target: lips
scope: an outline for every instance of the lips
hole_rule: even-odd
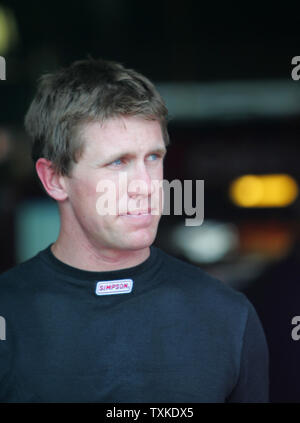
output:
[[[119,217],[125,224],[129,231],[133,229],[136,230],[139,228],[145,228],[149,227],[154,224],[157,220],[153,214],[153,209],[149,209],[147,210],[136,210],[128,211],[125,213],[119,215]]]
[[[151,214],[151,209],[147,209],[149,210],[141,210],[129,211],[125,213],[119,214],[122,216],[133,216],[146,215]]]
[[[147,211],[138,211],[128,212],[127,215],[145,215],[150,214],[151,211],[145,210]]]

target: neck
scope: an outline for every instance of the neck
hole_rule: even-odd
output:
[[[138,250],[126,250],[126,251],[111,249],[99,246],[98,247],[87,240],[83,240],[79,242],[75,240],[66,238],[61,232],[56,242],[51,246],[51,250],[55,257],[66,264],[82,270],[93,271],[107,271],[118,270],[135,266],[140,264],[148,258],[150,254],[150,248],[148,247]]]
[[[78,223],[69,208],[60,208],[60,215],[61,221],[60,232],[57,241],[51,246],[51,250],[55,257],[64,263],[78,269],[90,271],[107,271],[118,270],[135,266],[140,264],[148,258],[150,254],[150,250],[149,246],[140,249],[132,250],[117,248],[107,245],[93,238],[89,238],[86,233]]]

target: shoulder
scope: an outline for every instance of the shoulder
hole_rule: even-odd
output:
[[[213,307],[216,311],[220,312],[228,310],[232,313],[244,313],[246,316],[252,307],[246,296],[242,293],[232,288],[216,278],[210,275],[198,266],[189,263],[170,255],[158,248],[157,249],[162,262],[161,267],[165,282],[170,283],[172,287],[179,290],[183,294],[189,297],[193,301],[206,307]]]
[[[0,275],[0,297],[7,293],[12,292],[16,292],[17,290],[21,290],[26,285],[28,280],[34,280],[33,275],[39,271],[39,263],[38,254],[36,256],[24,262],[19,264],[8,270],[4,272]]]
[[[247,343],[252,342],[261,341],[261,345],[265,345],[263,330],[256,312],[253,306],[244,294],[234,289],[205,272],[201,268],[169,255],[161,250],[159,250],[159,256],[162,261],[161,270],[161,276],[163,279],[161,283],[162,300],[167,310],[176,310],[176,313],[181,315],[186,323],[191,327],[195,327],[199,330],[207,331],[210,340],[213,333],[213,339],[227,339],[223,346],[223,350],[233,345],[239,357],[243,344],[247,339]]]

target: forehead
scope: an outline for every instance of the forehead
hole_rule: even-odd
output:
[[[136,153],[160,148],[164,148],[164,142],[161,127],[159,121],[149,120],[139,117],[133,117],[121,117],[109,119],[103,122],[92,122],[84,125],[81,131],[81,135],[84,143],[84,155],[92,155],[97,152],[105,153],[120,152],[129,150]]]

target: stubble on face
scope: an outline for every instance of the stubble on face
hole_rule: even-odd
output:
[[[126,251],[149,248],[155,238],[161,213],[153,214],[149,217],[140,217],[127,214],[121,202],[126,198],[131,205],[131,210],[144,208],[148,209],[152,193],[145,189],[138,193],[133,190],[134,181],[142,180],[148,188],[153,180],[161,181],[163,177],[163,157],[165,148],[160,125],[157,121],[151,121],[135,117],[125,117],[116,119],[111,119],[103,123],[89,123],[82,131],[85,141],[85,147],[79,163],[75,165],[68,186],[69,211],[76,236],[85,245],[90,244],[96,248]],[[100,195],[97,191],[97,185],[104,180],[110,181],[115,185],[116,193],[117,213],[121,205],[122,214],[99,216],[96,205]],[[125,172],[129,184],[124,192],[119,190],[119,178],[120,172]]]

